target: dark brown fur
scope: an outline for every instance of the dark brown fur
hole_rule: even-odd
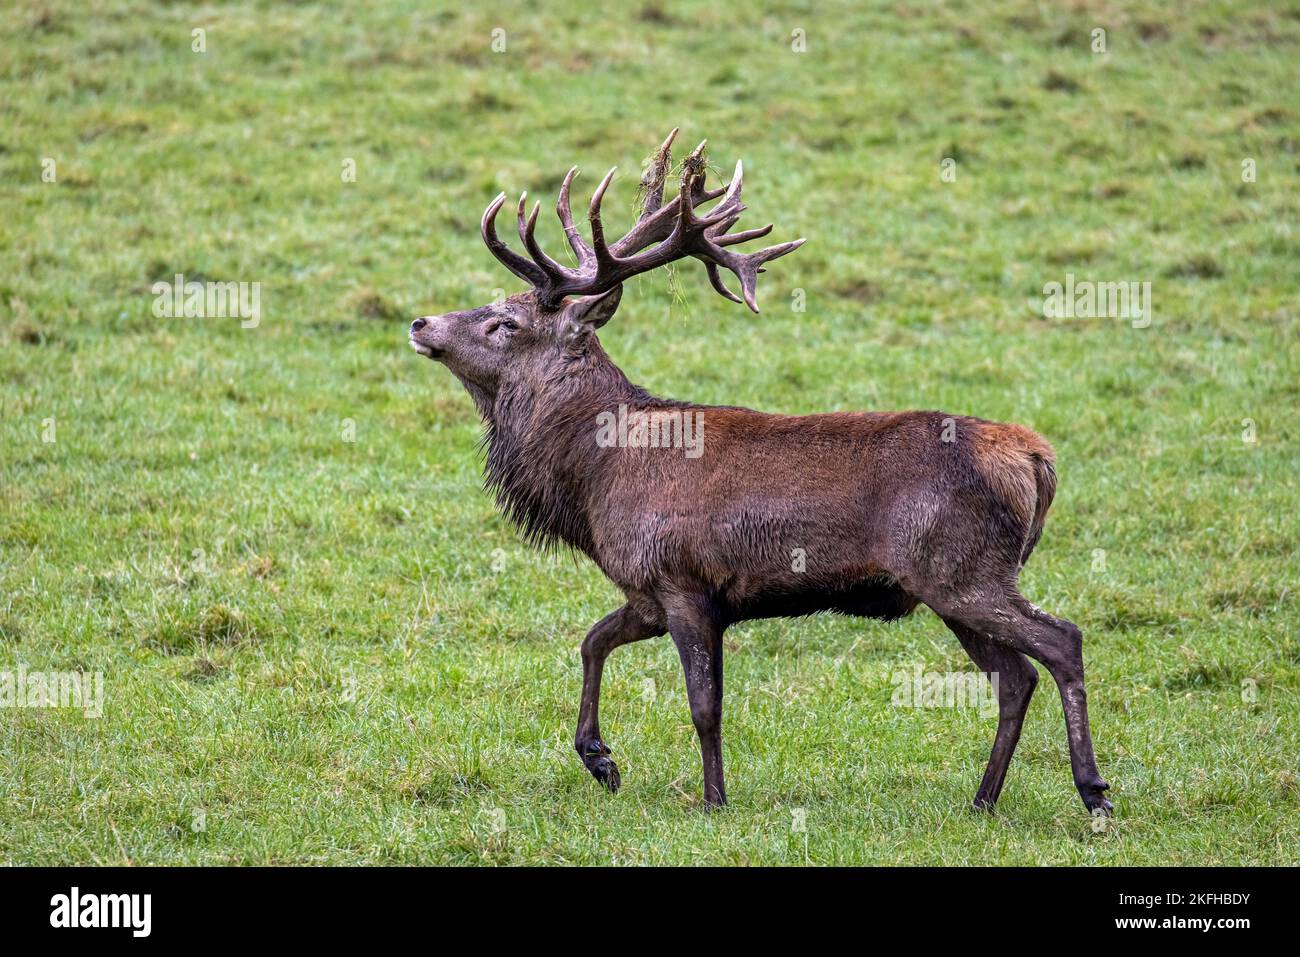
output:
[[[1016,589],[1017,574],[1038,540],[1056,487],[1053,451],[1046,441],[1026,428],[936,412],[858,413],[784,416],[731,407],[699,406],[656,398],[631,383],[603,352],[594,332],[618,308],[617,286],[553,305],[544,291],[534,290],[481,309],[415,320],[412,345],[448,366],[468,388],[486,422],[487,484],[527,540],[538,545],[566,545],[589,556],[624,594],[627,603],[595,625],[583,643],[584,686],[575,746],[590,772],[613,790],[620,778],[598,724],[598,698],[604,659],[618,645],[670,632],[682,660],[692,715],[702,744],[706,803],[725,801],[721,753],[722,633],[741,620],[829,611],[889,620],[904,616],[924,602],[946,622],[980,669],[998,676],[1000,718],[992,755],[974,804],[990,808],[997,799],[1038,674],[1025,655],[1046,665],[1062,694],[1076,786],[1089,810],[1109,812],[1088,731],[1079,630],[1031,605]],[[680,448],[602,447],[597,440],[599,415],[620,408],[700,414],[704,425],[703,454],[691,459]]]

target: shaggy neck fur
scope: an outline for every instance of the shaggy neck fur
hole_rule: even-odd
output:
[[[540,382],[523,380],[502,384],[495,397],[474,396],[486,422],[485,486],[494,493],[499,506],[530,544],[549,549],[561,543],[592,555],[593,541],[588,515],[589,502],[598,500],[611,478],[611,459],[596,446],[597,415],[622,403],[644,403],[655,400],[642,388],[633,385],[606,355],[593,337],[588,349]]]

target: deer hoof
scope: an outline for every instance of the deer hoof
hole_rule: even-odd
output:
[[[1094,816],[1111,817],[1113,814],[1113,806],[1110,801],[1100,796],[1087,799],[1084,802],[1090,814]]]
[[[1091,815],[1110,817],[1113,812],[1113,804],[1104,797],[1104,793],[1110,786],[1104,782],[1099,783],[1081,791],[1081,797],[1085,806]]]
[[[619,770],[615,762],[607,756],[588,757],[584,762],[592,775],[611,793],[617,793],[621,785],[621,778]]]

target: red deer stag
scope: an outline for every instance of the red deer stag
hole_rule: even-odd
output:
[[[731,247],[768,234],[772,226],[730,233],[743,211],[741,163],[726,187],[706,189],[703,143],[684,161],[679,195],[662,201],[675,129],[655,155],[646,175],[644,210],[631,230],[611,244],[605,236],[600,207],[615,170],[602,179],[589,205],[590,243],[576,229],[568,200],[576,169],[561,184],[556,210],[577,264],[564,266],[544,252],[535,235],[539,204],[516,208],[524,257],[499,239],[494,224],[506,194],[494,198],[480,222],[483,240],[497,259],[531,288],[479,309],[416,318],[409,329],[412,348],[447,367],[465,386],[486,424],[486,481],[504,512],[532,545],[562,544],[585,553],[626,596],[626,603],[594,625],[582,643],[583,684],[575,746],[588,771],[613,792],[621,779],[597,720],[600,685],[605,658],[620,645],[670,633],[683,665],[690,710],[701,744],[706,805],[725,803],[721,740],[724,629],[736,621],[828,611],[895,620],[924,602],[940,616],[997,690],[999,717],[992,753],[973,805],[990,809],[998,799],[1038,674],[1029,657],[1045,665],[1061,693],[1075,785],[1090,812],[1110,813],[1089,733],[1080,629],[1037,608],[1016,590],[1018,574],[1039,538],[1056,486],[1052,447],[1028,428],[929,411],[788,416],[660,399],[631,383],[604,352],[595,333],[615,314],[624,280],[689,256],[701,261],[716,292],[757,312],[756,279],[765,264],[799,248],[802,238],[746,254]],[[704,442],[680,448],[684,421]],[[736,275],[740,297],[725,285],[718,267]]]

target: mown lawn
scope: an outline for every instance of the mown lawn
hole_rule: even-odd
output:
[[[1299,841],[1300,339],[1297,322],[1300,4],[1018,3],[752,5],[650,0],[620,13],[518,4],[369,3],[364,15],[313,5],[68,2],[11,7],[0,33],[0,670],[103,672],[104,716],[67,709],[0,708],[0,859],[7,863],[967,863],[1296,864]],[[731,807],[702,814],[699,761],[675,651],[667,638],[618,650],[607,668],[602,723],[624,773],[623,792],[605,795],[572,754],[583,633],[621,598],[586,560],[528,552],[479,488],[478,421],[460,386],[405,345],[411,316],[483,304],[514,283],[479,243],[477,217],[499,188],[550,199],[569,164],[582,165],[582,197],[615,162],[624,171],[606,202],[608,224],[631,215],[638,162],[677,124],[685,146],[707,136],[720,171],[744,157],[749,223],[810,241],[763,276],[760,317],[716,297],[697,267],[635,281],[601,341],[632,378],[663,395],[782,411],[935,408],[1030,424],[1056,444],[1061,486],[1046,534],[1022,580],[1028,596],[1084,628],[1094,737],[1118,816],[1095,828],[1073,792],[1056,689],[1041,684],[997,816],[969,813],[995,724],[972,709],[891,707],[894,672],[971,670],[957,643],[928,610],[896,625],[827,618],[742,625],[727,633],[725,744]],[[1043,318],[1043,286],[1067,277],[1151,282],[1153,322]],[[261,283],[261,320],[155,317],[153,282],[185,278]],[[547,208],[544,242],[561,248]]]

